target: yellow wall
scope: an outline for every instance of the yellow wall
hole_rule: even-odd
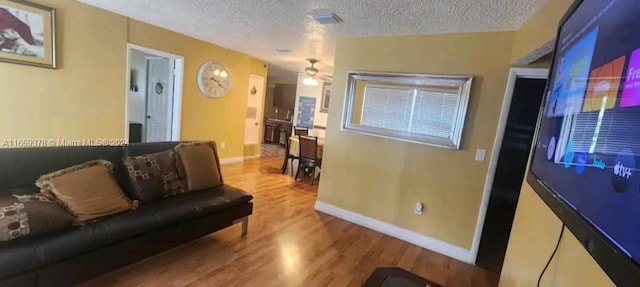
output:
[[[557,32],[557,28],[560,20],[574,1],[575,0],[550,0],[516,32],[512,55],[512,62],[516,62],[531,52],[537,49],[546,43],[554,39]]]
[[[129,42],[135,44],[183,56],[185,57],[181,131],[181,140],[214,140],[226,143],[226,149],[220,150],[220,157],[239,157],[244,156],[244,133],[249,76],[252,72],[266,78],[266,68],[262,67],[265,63],[260,62],[249,56],[235,51],[220,47],[151,25],[134,20],[129,20]],[[228,69],[231,76],[231,86],[228,92],[222,99],[210,99],[203,96],[197,86],[196,76],[200,65],[207,60],[214,60],[221,63]]]
[[[340,39],[337,45],[331,106],[329,116],[322,174],[318,197],[321,201],[468,249],[471,248],[488,162],[474,162],[475,149],[480,147],[491,151],[506,83],[514,32],[497,33],[478,33],[420,36],[358,38]],[[347,74],[350,70],[445,74],[469,74],[474,76],[473,85],[461,150],[450,150],[362,135],[340,130]],[[415,201],[425,202],[427,212],[422,216],[413,215]]]
[[[350,120],[351,123],[356,124],[361,124],[362,118],[362,113],[364,106],[365,84],[364,82],[358,82],[356,85],[354,93],[353,108],[352,117]]]
[[[57,57],[59,68],[54,70],[15,64],[0,63],[0,136],[0,140],[31,138],[62,138],[71,139],[94,138],[123,138],[124,133],[126,80],[126,59],[127,23],[126,18],[72,1],[40,0],[35,2],[57,8]]]
[[[504,264],[501,275],[500,287],[524,287],[535,286],[538,277],[556,244],[562,223],[538,196],[525,180],[522,187]],[[546,286],[615,286],[571,232],[565,231],[557,255],[547,271],[541,285]],[[525,55],[530,51],[555,38],[556,29],[557,25],[572,1],[564,0],[552,0],[544,7],[527,23],[517,33],[514,45],[513,60]],[[549,67],[551,63],[551,57],[547,56],[532,64],[537,67]]]
[[[37,138],[85,139],[106,138],[123,138],[125,125],[126,79],[126,46],[127,42],[183,56],[185,60],[181,136],[182,140],[214,140],[226,143],[227,148],[220,151],[221,157],[234,157],[243,155],[245,115],[249,74],[253,73],[267,78],[263,62],[244,54],[230,50],[96,8],[74,1],[38,0],[36,2],[57,9],[57,49],[59,68],[55,70],[0,63],[0,84],[3,88],[0,109],[0,139]],[[232,79],[232,85],[228,94],[222,99],[208,99],[201,95],[197,87],[196,78],[198,68],[205,60],[216,60],[225,65],[230,72]]]
[[[523,185],[512,229],[508,248],[500,281],[500,287],[526,287],[535,286],[539,275],[555,247],[562,223],[526,182]],[[615,286],[570,231],[566,230],[555,258],[544,277],[541,286]]]

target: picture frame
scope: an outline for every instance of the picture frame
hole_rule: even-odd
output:
[[[331,92],[332,84],[331,82],[324,82],[323,85],[322,95],[321,100],[320,107],[319,111],[322,113],[328,113],[331,96]]]
[[[55,27],[56,10],[53,8],[22,0],[0,0],[0,62],[28,65],[54,69],[56,68]]]

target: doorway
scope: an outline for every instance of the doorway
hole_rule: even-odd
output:
[[[476,260],[476,265],[495,272],[500,273],[502,268],[522,183],[524,178],[539,113],[546,86],[548,69],[523,69],[515,68],[511,70],[499,126],[494,147],[485,189],[483,204],[486,209]]]
[[[129,143],[175,141],[180,141],[180,116],[182,96],[183,57],[132,44],[127,44],[127,92],[125,122],[125,138]]]
[[[245,120],[245,133],[244,138],[245,154],[245,158],[259,158],[261,153],[260,147],[263,116],[263,104],[265,97],[264,89],[265,85],[265,81],[264,77],[250,74],[247,98],[247,110]]]
[[[293,114],[297,88],[298,74],[294,72],[273,65],[269,65],[266,82],[265,99],[263,115],[263,132],[261,140],[261,157],[284,157],[288,139],[287,135],[290,136],[293,129]],[[285,130],[290,132],[284,132]]]

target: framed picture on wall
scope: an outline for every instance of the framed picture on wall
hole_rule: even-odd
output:
[[[319,111],[322,113],[328,113],[331,95],[331,91],[332,83],[330,82],[324,82],[323,84],[323,88],[321,101],[321,105]]]
[[[21,0],[0,0],[0,61],[5,62],[51,68],[56,68],[55,41],[55,9],[37,4]]]

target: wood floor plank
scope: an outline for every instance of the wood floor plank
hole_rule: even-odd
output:
[[[295,182],[288,172],[283,176],[280,172],[281,157],[247,160],[241,164],[225,165],[222,169],[225,183],[246,190],[254,195],[254,212],[249,221],[249,232],[246,238],[240,238],[240,227],[236,225],[84,283],[82,287],[91,286],[188,286],[192,287],[209,286],[233,287],[238,286],[337,286],[360,286],[377,267],[400,267],[448,287],[496,287],[500,275],[467,264],[371,230],[316,211],[313,206],[316,199],[317,185],[311,186],[307,178]]]

